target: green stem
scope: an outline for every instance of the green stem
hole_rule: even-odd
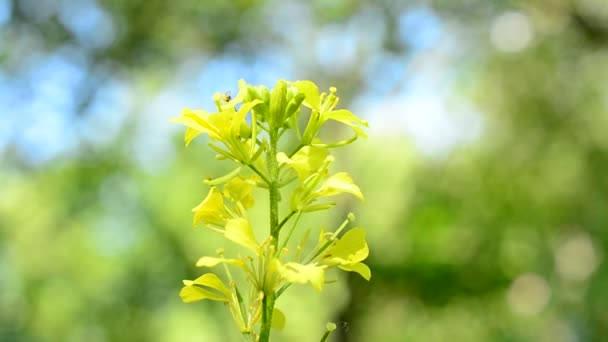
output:
[[[279,169],[278,162],[276,158],[277,152],[277,146],[279,137],[277,128],[273,128],[269,133],[270,139],[270,148],[268,156],[268,167],[270,176],[269,189],[270,215],[270,234],[272,237],[272,245],[276,247],[279,240],[279,213],[278,206],[280,198],[279,187]],[[276,295],[273,289],[265,289],[263,301],[262,318],[259,342],[268,342],[270,338],[271,325]]]
[[[269,295],[271,296],[264,295],[263,301],[262,306],[263,304],[262,319],[262,325],[260,335],[259,342],[268,342],[270,339],[270,334],[272,318],[273,311],[276,298],[274,294]]]
[[[278,130],[274,129],[270,134],[270,148],[268,160],[268,165],[270,176],[269,190],[270,210],[270,233],[273,238],[273,244],[276,245],[278,238],[278,233],[279,217],[278,206],[280,197],[279,190],[279,171],[278,162],[276,157],[277,153]]]
[[[320,341],[321,342],[326,342],[329,336],[333,331],[336,327],[334,323],[328,323],[327,326],[326,331],[322,337]]]
[[[328,338],[331,333],[332,332],[328,330],[328,331],[325,332],[320,341],[321,342],[326,342]]]
[[[281,221],[277,228],[277,229],[280,233],[281,228],[287,223],[292,216],[296,214],[297,211],[293,211]]]
[[[306,145],[302,144],[300,144],[290,153],[289,158],[291,158]]]
[[[270,185],[270,180],[256,167],[252,164],[247,164],[248,167],[262,178],[263,181]]]
[[[297,211],[298,215],[297,215],[295,220],[291,228],[288,232],[287,238],[284,239],[283,243],[279,246],[278,251],[281,251],[286,245],[291,237],[294,230],[301,216],[302,212],[301,211]],[[286,219],[284,219],[282,223],[287,221],[287,219],[291,217],[291,216],[297,212],[293,211]]]

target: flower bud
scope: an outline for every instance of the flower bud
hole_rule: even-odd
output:
[[[250,102],[255,100],[259,100],[263,102],[263,103],[256,105],[253,109],[256,115],[258,120],[262,122],[266,122],[268,115],[268,106],[270,99],[270,93],[268,89],[264,86],[260,85],[261,86],[247,86],[247,97]]]
[[[284,80],[279,80],[276,84],[271,93],[270,100],[270,106],[269,110],[270,118],[270,123],[271,127],[279,128],[283,125],[285,118],[285,111],[287,103],[286,97],[287,85]]]
[[[290,100],[285,111],[285,119],[288,119],[300,108],[303,101],[306,95],[302,93],[298,93]]]
[[[260,85],[255,87],[258,95],[258,99],[262,100],[262,101],[268,105],[270,100],[270,92],[267,87],[263,86],[264,85]]]
[[[347,215],[347,219],[351,222],[354,222],[356,219],[355,214],[351,212]]]

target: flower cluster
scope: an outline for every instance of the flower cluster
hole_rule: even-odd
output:
[[[193,302],[207,299],[226,303],[239,330],[252,340],[268,341],[270,327],[281,328],[285,323],[285,315],[274,306],[275,301],[291,283],[310,284],[319,292],[325,284],[325,272],[333,267],[357,273],[367,280],[371,277],[370,269],[363,263],[369,252],[363,228],[345,229],[355,218],[351,213],[341,226],[332,233],[321,230],[316,246],[303,257],[304,239],[291,254],[287,246],[301,216],[309,212],[329,209],[336,204],[329,198],[341,194],[350,194],[363,201],[363,194],[346,172],[331,173],[329,169],[334,159],[330,153],[330,149],[346,145],[366,135],[363,129],[368,124],[346,109],[335,109],[339,101],[334,87],[327,93],[321,93],[312,81],[288,82],[280,79],[272,90],[262,86],[254,86],[240,80],[238,94],[232,99],[218,93],[213,96],[217,111],[212,113],[201,110],[184,109],[181,115],[171,121],[186,125],[185,141],[186,145],[202,133],[208,135],[210,147],[218,153],[217,158],[231,160],[236,167],[224,176],[204,181],[211,186],[206,197],[193,209],[195,226],[201,225],[243,248],[243,253],[235,257],[226,257],[221,249],[216,257],[206,256],[199,259],[195,266],[207,268],[223,265],[225,277],[209,272],[193,280],[185,280],[180,295],[184,302]],[[253,223],[247,218],[247,212],[255,203],[253,192],[255,188],[268,189],[270,203],[269,236],[259,241],[254,234]],[[319,137],[319,133],[324,124],[330,120],[346,125],[353,131],[351,138],[325,143]],[[280,191],[294,182],[289,199],[289,212],[280,217],[278,203],[284,195]],[[279,140],[291,138],[298,145],[289,152],[279,150]],[[244,272],[248,284],[237,284],[231,273],[232,268]],[[289,222],[290,227],[285,234],[280,235]]]

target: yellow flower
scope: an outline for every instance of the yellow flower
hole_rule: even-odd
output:
[[[206,133],[213,140],[223,143],[229,149],[227,156],[231,158],[248,164],[255,152],[251,147],[251,129],[248,125],[245,119],[249,111],[262,101],[256,100],[243,105],[236,111],[234,107],[224,107],[221,112],[211,114],[202,110],[198,110],[184,109],[181,116],[172,119],[171,122],[179,123],[186,126],[185,140],[186,146],[197,136],[202,133]]]
[[[354,131],[356,135],[365,138],[367,135],[360,126],[368,127],[367,121],[360,119],[351,112],[345,109],[334,110],[340,100],[335,94],[337,89],[332,87],[329,94],[324,93],[320,94],[317,86],[313,82],[306,80],[293,82],[293,85],[302,93],[306,94],[303,105],[312,110],[311,117],[307,128],[304,134],[304,144],[310,143],[317,133],[321,126],[329,120],[337,121],[348,126]]]
[[[369,256],[369,249],[365,239],[366,231],[361,228],[353,228],[347,232],[316,259],[320,263],[329,267],[336,266],[347,271],[352,271],[357,273],[367,280],[371,279],[371,272],[368,266],[361,262]]]
[[[193,225],[199,225],[202,220],[204,223],[222,227],[226,224],[227,220],[231,218],[229,213],[226,210],[224,204],[224,198],[221,192],[215,187],[212,186],[206,198],[198,205],[192,209],[194,216]]]

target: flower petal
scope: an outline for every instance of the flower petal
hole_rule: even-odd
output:
[[[206,198],[198,205],[192,209],[194,213],[193,225],[198,225],[202,220],[207,224],[213,224],[223,226],[226,222],[228,215],[225,209],[223,196],[216,187],[211,187],[211,188]]]
[[[232,130],[233,120],[236,113],[234,108],[228,108],[218,113],[211,114],[208,119],[211,125],[216,129],[217,133],[215,137],[210,135],[211,138],[215,140],[221,141],[225,143],[231,139],[232,135]]]
[[[211,300],[224,302],[228,302],[227,298],[221,294],[216,293],[205,289],[200,287],[192,286],[186,286],[181,289],[180,294],[181,299],[185,303],[189,303],[207,299]]]
[[[263,102],[257,99],[256,100],[243,104],[235,114],[232,120],[232,133],[234,137],[240,135],[241,127],[243,122],[245,122],[245,118],[248,112],[254,107]]]
[[[361,192],[359,187],[353,183],[352,179],[347,173],[343,172],[338,172],[325,181],[325,182],[315,193],[315,197],[323,197],[337,195],[343,193],[349,193],[355,196],[361,200],[364,200],[363,194]]]
[[[313,287],[320,292],[324,284],[324,267],[311,264],[304,265],[296,262],[289,262],[279,267],[279,272],[285,281],[303,284],[310,282]]]
[[[327,148],[321,147],[305,146],[290,158],[283,153],[278,153],[277,158],[278,162],[282,164],[287,164],[295,170],[301,180],[305,179],[313,173],[318,171],[328,159],[329,155]]]
[[[371,271],[367,265],[362,263],[357,263],[348,265],[343,265],[337,266],[341,269],[347,271],[355,272],[362,276],[365,280],[369,281],[371,277]]]
[[[187,127],[184,138],[185,144],[187,147],[193,139],[197,136],[203,132],[189,127]]]
[[[199,259],[196,264],[197,267],[213,267],[221,263],[229,264],[243,268],[245,268],[246,267],[244,262],[238,259],[230,259],[211,257],[206,256],[199,258]]]
[[[230,294],[230,292],[223,282],[216,274],[212,273],[207,273],[192,281],[188,280],[183,281],[184,285],[189,286],[199,285],[208,287],[216,290],[224,294],[227,298]]]
[[[244,178],[239,176],[232,179],[225,184],[223,190],[224,195],[230,199],[235,202],[241,202],[245,208],[251,208],[254,204],[254,198],[252,192],[255,186],[255,177],[250,177]]]
[[[324,122],[328,120],[332,120],[340,122],[350,127],[354,130],[357,135],[364,138],[368,136],[359,125],[366,127],[368,127],[368,122],[359,118],[349,111],[345,109],[338,110],[322,113],[321,120]]]
[[[323,255],[322,259],[326,264],[351,265],[359,262],[365,259],[369,254],[369,249],[365,239],[366,231],[362,228],[357,227],[352,229],[347,232],[337,241],[330,247],[326,251]]]
[[[275,307],[273,311],[272,321],[271,324],[272,328],[279,330],[282,330],[285,326],[286,320],[285,316],[282,311]]]
[[[212,119],[213,115],[211,115],[207,112],[203,110],[192,110],[188,108],[182,109],[182,115],[178,117],[171,119],[170,122],[179,123],[184,125],[190,129],[186,131],[185,140],[187,146],[199,133],[207,133],[212,139],[217,140],[219,139],[219,132],[216,126],[213,124]]]
[[[305,98],[303,102],[304,105],[314,110],[319,110],[320,104],[320,99],[319,90],[315,83],[311,81],[305,80],[293,82],[293,84],[300,92],[305,94]]]
[[[212,273],[207,273],[194,280],[184,280],[183,282],[185,286],[180,292],[180,296],[183,301],[187,303],[206,299],[225,302],[229,301],[230,292],[220,278],[216,275]]]
[[[232,219],[227,222],[225,228],[225,237],[230,240],[253,251],[253,252],[257,254],[259,249],[259,244],[256,240],[251,226],[247,220],[243,218],[235,218],[237,219]]]

